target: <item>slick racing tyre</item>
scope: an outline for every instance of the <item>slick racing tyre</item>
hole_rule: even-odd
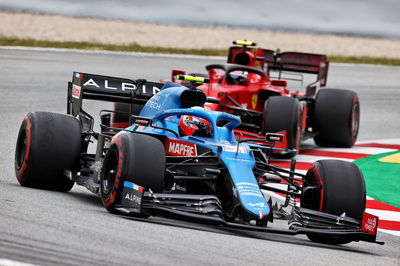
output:
[[[154,192],[162,192],[164,184],[165,168],[165,152],[162,143],[156,138],[147,135],[127,133],[119,133],[113,138],[109,149],[107,152],[103,165],[100,177],[100,192],[102,201],[105,208],[112,213],[118,213],[115,209],[117,205],[121,203],[121,196],[124,181],[129,181],[146,189],[150,189]]]
[[[81,124],[76,118],[68,115],[46,112],[36,112],[32,113],[28,113],[21,124],[17,140],[15,154],[15,170],[17,179],[22,186],[66,192],[70,190],[74,183],[64,175],[64,168],[73,171],[78,169],[81,152]]]
[[[315,143],[320,146],[343,147],[352,147],[356,141],[359,129],[360,115],[360,105],[358,97],[355,91],[335,89],[323,89],[317,92],[315,101],[314,116],[316,130],[320,133],[314,137]]]
[[[302,199],[301,206],[307,208],[339,216],[344,213],[347,217],[351,217],[361,221],[366,204],[366,189],[363,175],[359,168],[354,163],[338,160],[321,160],[314,163],[307,173],[305,179],[305,186],[316,186],[317,190],[311,198]],[[345,244],[351,242],[351,239],[344,237],[317,235],[319,234],[307,234],[308,238],[312,241],[329,244]]]
[[[279,96],[273,96],[269,97],[264,106],[264,134],[269,132],[274,133],[282,131],[286,131],[287,145],[287,149],[296,149],[296,152],[291,152],[280,154],[280,157],[289,158],[293,157],[299,152],[300,144],[300,136],[301,132],[300,123],[300,108],[299,103],[297,99],[291,97]],[[278,154],[274,154],[274,156],[279,156]]]

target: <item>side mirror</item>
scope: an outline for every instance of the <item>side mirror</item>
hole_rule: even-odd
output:
[[[211,81],[208,78],[200,77],[191,76],[187,75],[179,75],[175,76],[175,79],[180,80],[195,82],[205,83],[209,83]]]
[[[176,82],[176,76],[179,75],[185,75],[186,73],[187,72],[183,70],[173,69],[172,71],[172,75],[171,80],[172,82]]]
[[[266,133],[265,137],[266,141],[275,143],[276,142],[282,142],[283,140],[284,135],[283,134],[273,133]]]
[[[209,83],[210,81],[210,79],[202,77],[191,76],[187,75],[178,75],[174,78],[178,80],[189,81],[191,85],[187,86],[191,89],[196,89],[196,88],[199,84],[197,83]]]

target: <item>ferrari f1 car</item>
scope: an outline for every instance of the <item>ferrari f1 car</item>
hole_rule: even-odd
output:
[[[315,93],[318,84],[322,87],[326,86],[329,63],[325,55],[307,53],[274,51],[260,48],[256,48],[257,43],[244,41],[234,41],[234,45],[229,50],[227,64],[212,64],[205,67],[209,75],[200,74],[199,76],[209,78],[209,84],[199,84],[198,88],[204,91],[208,97],[215,97],[220,102],[207,104],[207,109],[222,111],[237,115],[241,117],[242,122],[235,132],[237,136],[253,138],[269,132],[278,132],[284,134],[284,141],[279,146],[290,149],[294,152],[284,153],[285,157],[293,157],[299,150],[301,141],[311,138],[320,146],[351,147],[355,142],[358,134],[359,124],[359,100],[357,95],[354,91],[337,89],[322,89]],[[305,93],[288,90],[287,81],[292,79],[302,81],[304,73],[317,75],[317,80],[306,87]],[[187,73],[181,70],[172,70],[172,81],[176,80],[177,75]],[[275,78],[271,77],[275,74]]]
[[[44,112],[28,113],[21,125],[16,145],[15,160],[16,177],[22,186],[68,192],[76,182],[99,195],[104,206],[109,212],[143,217],[154,216],[166,216],[218,226],[289,235],[303,234],[313,241],[332,244],[341,244],[357,241],[380,242],[376,241],[378,217],[365,213],[366,193],[363,176],[357,166],[349,162],[334,160],[318,160],[305,175],[295,171],[296,161],[292,160],[291,169],[282,169],[271,164],[269,158],[273,144],[282,140],[282,134],[267,133],[264,139],[235,139],[234,129],[240,126],[240,117],[228,113],[207,110],[203,108],[208,99],[202,90],[188,88],[172,82],[166,84],[152,83],[142,80],[129,80],[74,72],[73,80],[68,87],[67,114]],[[94,132],[94,118],[81,107],[84,99],[117,102],[143,106],[139,116],[129,115],[131,126],[124,128],[110,127],[110,121],[104,114],[111,114],[117,111],[102,110],[101,132]],[[277,214],[286,216],[289,220],[287,228],[270,226]],[[272,203],[273,193],[280,193],[286,196],[286,201]],[[161,91],[151,97],[144,95],[144,87]],[[96,153],[88,153],[88,145],[96,140]],[[266,147],[263,143],[269,143],[271,147]]]

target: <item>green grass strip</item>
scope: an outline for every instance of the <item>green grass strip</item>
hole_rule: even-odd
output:
[[[153,46],[143,46],[135,43],[123,45],[111,44],[107,44],[91,42],[58,41],[39,40],[14,38],[0,37],[0,45],[5,46],[23,46],[32,47],[55,48],[77,49],[94,50],[116,51],[129,52],[159,53],[166,54],[198,55],[205,56],[227,56],[228,49],[214,49],[208,48],[198,49],[176,48]],[[400,66],[400,59],[396,58],[369,57],[365,56],[344,56],[332,55],[328,57],[330,62],[343,63],[368,64],[376,64],[383,65]]]
[[[398,151],[394,151],[396,152],[384,153],[370,156],[354,161],[355,164],[359,166],[363,173],[366,183],[367,195],[375,199],[393,206],[400,208],[400,164],[379,162],[378,159],[400,152]]]

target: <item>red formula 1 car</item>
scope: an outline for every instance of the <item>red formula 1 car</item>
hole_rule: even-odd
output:
[[[210,97],[215,98],[215,103],[208,103],[206,108],[230,113],[240,116],[243,123],[236,132],[237,137],[246,138],[262,137],[267,132],[278,132],[284,134],[284,141],[280,147],[292,150],[281,154],[285,157],[292,157],[298,153],[301,141],[311,138],[320,146],[344,147],[351,147],[356,142],[359,126],[359,100],[357,95],[354,91],[339,89],[321,89],[316,93],[317,86],[322,87],[326,86],[329,63],[325,55],[294,52],[281,52],[256,47],[256,43],[244,41],[234,41],[234,46],[230,47],[228,57],[227,64],[212,64],[205,67],[209,75],[195,75],[198,76],[207,77],[208,84],[196,84]],[[287,88],[288,73],[295,73],[303,79],[303,74],[312,74],[317,75],[316,81],[307,86],[305,93],[297,91],[292,91]],[[187,72],[180,70],[172,70],[172,81],[179,82],[176,75],[183,75]],[[277,77],[273,78],[274,73]]]

